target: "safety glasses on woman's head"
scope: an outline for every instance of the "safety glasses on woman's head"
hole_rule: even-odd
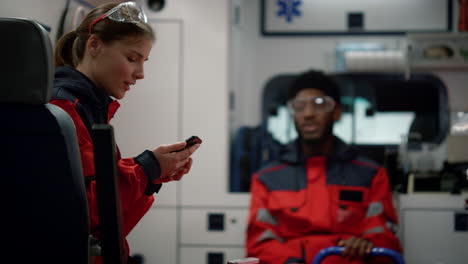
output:
[[[303,98],[297,98],[293,99],[288,102],[288,107],[292,113],[299,113],[303,112],[306,108],[308,104],[312,105],[313,106],[313,110],[319,112],[323,113],[326,112],[330,112],[334,109],[335,105],[335,102],[331,97],[327,96],[311,96],[313,97]]]
[[[120,22],[133,23],[137,24],[142,22],[147,23],[147,18],[141,7],[134,2],[123,2],[96,19],[89,25],[89,34],[91,34],[93,26],[98,22],[106,18],[108,18],[114,21]]]

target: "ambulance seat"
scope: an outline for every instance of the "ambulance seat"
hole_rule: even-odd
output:
[[[89,225],[87,201],[77,138],[73,122],[66,112],[56,106],[49,104],[53,81],[52,48],[48,34],[40,24],[32,20],[12,18],[0,18],[0,50],[2,54],[0,65],[0,141],[0,157],[2,228],[2,262],[15,263],[55,263],[80,264],[89,263]]]

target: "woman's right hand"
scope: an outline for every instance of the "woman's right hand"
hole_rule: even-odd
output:
[[[161,170],[161,174],[159,178],[154,181],[155,184],[176,180],[180,180],[184,174],[188,173],[190,169],[192,161],[191,156],[195,151],[199,148],[200,144],[196,144],[188,148],[178,152],[175,152],[185,147],[186,143],[185,141],[181,141],[174,144],[166,145],[162,145],[153,150],[154,155],[158,159],[160,166]]]

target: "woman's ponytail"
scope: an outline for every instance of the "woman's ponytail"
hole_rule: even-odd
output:
[[[75,67],[77,63],[76,59],[76,55],[74,54],[73,47],[78,35],[76,31],[74,30],[67,33],[60,38],[57,43],[55,48],[54,57],[55,67],[62,66],[68,66]]]

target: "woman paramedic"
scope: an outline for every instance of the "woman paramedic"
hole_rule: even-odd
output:
[[[108,123],[119,106],[118,102],[110,97],[121,100],[136,81],[144,78],[143,65],[149,56],[155,36],[140,7],[133,2],[125,2],[120,4],[113,3],[101,5],[90,12],[76,30],[69,32],[60,38],[55,48],[55,60],[56,68],[52,103],[64,109],[72,118],[76,127],[86,185],[91,227],[91,233],[98,238],[98,226],[99,228],[94,176],[95,172],[92,140],[90,134],[93,123]],[[191,156],[200,145],[195,145],[182,151],[176,151],[185,148],[185,141],[173,144],[160,146],[151,151],[147,150],[133,158],[122,158],[118,155],[119,188],[123,226],[123,234],[125,238],[149,209],[154,200],[153,193],[158,192],[164,182],[179,180],[190,170],[192,162]],[[129,254],[129,247],[125,240],[126,253]]]

